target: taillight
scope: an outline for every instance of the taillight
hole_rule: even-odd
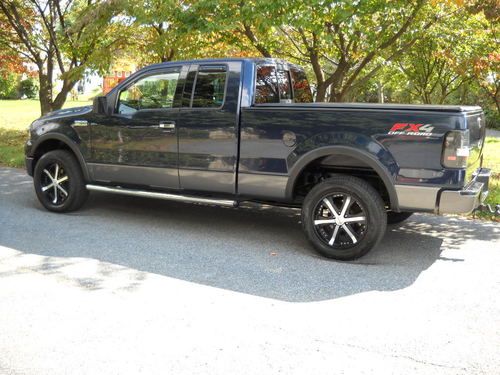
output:
[[[465,130],[463,131],[451,131],[446,134],[444,143],[443,152],[442,163],[444,167],[451,168],[466,168],[467,164],[467,159],[469,156],[470,151],[469,144],[469,130]]]

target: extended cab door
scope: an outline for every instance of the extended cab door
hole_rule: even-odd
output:
[[[179,176],[181,189],[196,191],[202,191],[234,194],[236,190],[236,177],[238,142],[240,83],[241,62],[192,64],[187,75],[184,88],[182,103],[177,124],[179,147]]]
[[[170,66],[147,71],[133,79],[113,95],[108,96],[108,100],[113,100],[113,114],[96,118],[92,125],[91,144],[91,160],[89,168],[94,180],[98,181],[174,189],[179,188],[177,155],[178,151],[176,123],[181,101],[176,99],[176,95],[180,98],[182,91],[176,93],[182,66]]]

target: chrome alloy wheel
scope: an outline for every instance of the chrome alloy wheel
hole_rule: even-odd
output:
[[[57,163],[53,163],[44,168],[41,178],[41,190],[48,198],[52,204],[57,205],[64,203],[68,196],[69,184],[69,178],[64,169],[61,165]]]
[[[332,247],[340,249],[347,249],[354,246],[364,237],[367,227],[367,218],[362,204],[351,195],[344,193],[334,193],[324,197],[318,203],[314,211],[314,228],[316,233],[322,241]]]

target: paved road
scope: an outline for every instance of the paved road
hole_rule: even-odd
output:
[[[61,374],[211,374],[500,374],[500,225],[417,214],[402,227],[390,228],[382,244],[365,258],[351,263],[330,262],[315,255],[302,235],[296,211],[252,208],[238,210],[93,194],[83,210],[62,216],[44,211],[35,199],[30,180],[19,170],[0,169],[0,374],[56,375]]]

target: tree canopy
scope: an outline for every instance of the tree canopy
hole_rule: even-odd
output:
[[[105,71],[120,49],[135,57],[139,65],[181,59],[230,56],[258,56],[283,58],[304,66],[311,76],[317,101],[347,101],[366,100],[438,103],[480,101],[484,97],[489,99],[480,103],[497,108],[500,90],[498,40],[499,9],[497,0],[353,0],[282,0],[278,1],[248,0],[3,0],[0,4],[0,51],[8,51],[37,65],[39,73],[42,112],[60,107],[69,91],[87,69]],[[51,85],[56,78],[63,81],[61,93],[53,94]]]

